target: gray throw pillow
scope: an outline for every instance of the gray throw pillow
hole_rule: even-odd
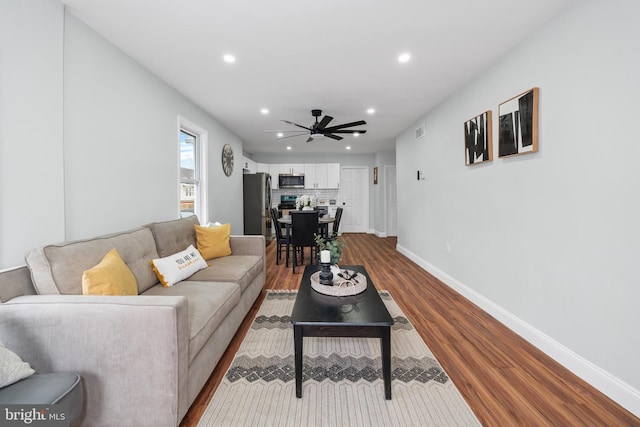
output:
[[[22,361],[18,355],[6,348],[0,340],[0,388],[7,386],[31,375],[35,372],[28,363]]]

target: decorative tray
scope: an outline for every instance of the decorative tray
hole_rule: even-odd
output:
[[[355,272],[351,270],[341,270],[344,277],[353,277],[352,279],[348,280],[334,273],[332,281],[334,286],[322,285],[319,280],[320,270],[311,275],[311,288],[324,295],[337,296],[352,296],[364,292],[367,287],[367,279],[363,274]]]

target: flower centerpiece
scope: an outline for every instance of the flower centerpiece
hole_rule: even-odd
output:
[[[316,244],[318,248],[318,254],[324,250],[328,250],[330,253],[330,263],[333,265],[337,265],[341,260],[342,253],[346,246],[346,242],[344,238],[340,239],[325,239],[322,235],[318,234],[314,234],[314,239]]]
[[[317,202],[315,196],[309,195],[301,195],[303,196],[299,196],[296,200],[296,207],[299,211],[304,209],[308,210],[312,210],[316,208],[317,204]]]

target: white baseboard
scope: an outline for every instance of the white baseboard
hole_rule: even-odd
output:
[[[603,369],[597,366],[503,308],[451,276],[400,245],[396,245],[397,250],[444,283],[461,294],[549,356],[635,415],[640,417],[640,391],[632,387]]]
[[[386,232],[383,232],[375,230],[374,229],[373,234],[380,238],[386,238],[387,236]]]

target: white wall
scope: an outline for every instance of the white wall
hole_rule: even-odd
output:
[[[63,179],[62,147],[63,141],[62,113],[63,81],[63,6],[56,0],[1,0],[0,5],[0,269],[24,264],[24,254],[29,249],[46,242],[63,240],[64,236]]]
[[[209,221],[231,222],[233,234],[243,234],[242,204],[242,170],[239,164],[230,178],[225,176],[221,166],[221,151],[224,144],[231,144],[237,157],[241,157],[243,142],[208,115],[74,16],[67,11],[65,20],[64,121],[65,143],[64,148],[67,239],[77,239],[134,227],[153,221],[178,218],[178,153],[177,131],[178,115],[208,131],[209,193]]]
[[[24,265],[24,255],[30,248],[49,243],[87,237],[136,227],[149,222],[178,218],[178,154],[177,131],[178,115],[183,117],[208,131],[209,192],[208,201],[209,221],[231,222],[233,234],[243,234],[242,212],[242,170],[238,166],[231,177],[225,177],[221,167],[221,148],[226,143],[230,143],[239,157],[243,142],[211,117],[65,10],[57,0],[3,0],[0,4],[0,269]]]
[[[640,302],[640,198],[638,194],[640,147],[637,124],[640,113],[640,59],[638,53],[640,2],[618,0],[607,2],[592,1],[582,3],[556,19],[424,118],[427,132],[424,139],[413,141],[413,126],[397,139],[399,248],[470,297],[494,315],[640,416],[640,371],[638,367]],[[540,88],[539,153],[497,160],[497,111],[499,103],[535,86]],[[491,164],[464,167],[462,123],[490,108],[493,112],[494,148],[496,159]],[[415,175],[418,169],[425,173],[427,179],[417,182]],[[446,253],[447,241],[452,253]]]
[[[378,184],[371,184],[373,195],[372,202],[374,206],[374,216],[371,222],[371,227],[378,236],[387,236],[387,229],[385,221],[386,218],[385,213],[386,208],[385,199],[385,193],[386,179],[384,171],[385,166],[392,166],[396,164],[395,151],[376,152],[374,164],[378,167]]]

